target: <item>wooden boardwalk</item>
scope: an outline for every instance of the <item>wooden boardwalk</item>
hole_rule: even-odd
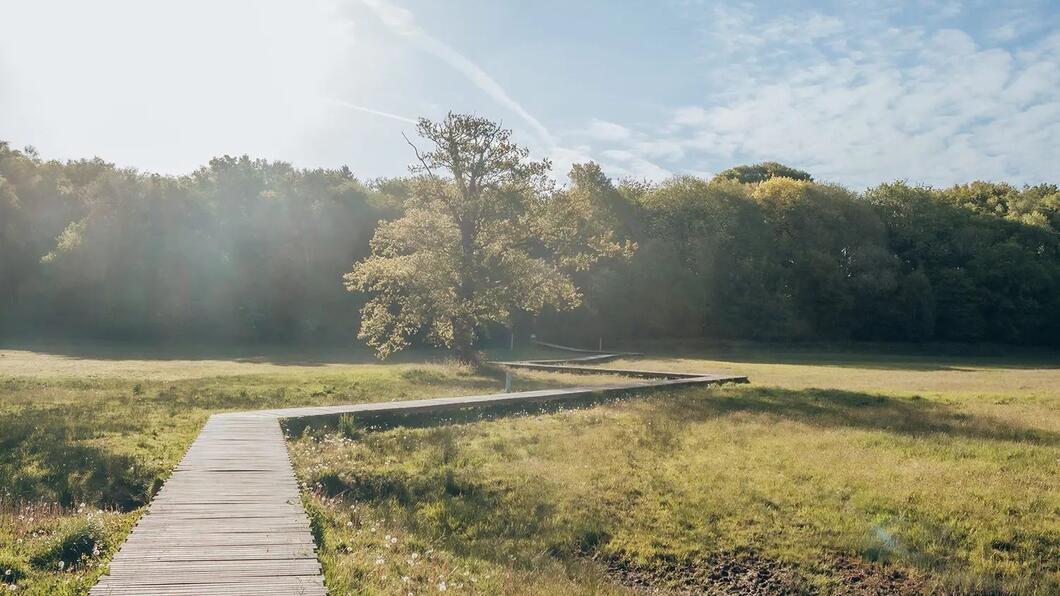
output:
[[[280,419],[330,417],[346,414],[427,413],[573,399],[641,389],[748,381],[740,376],[601,369],[562,363],[574,361],[601,361],[616,354],[596,354],[568,360],[503,362],[507,366],[555,371],[608,373],[659,379],[601,386],[336,406],[293,408],[219,414],[212,416],[112,561],[109,570],[91,591],[91,596],[255,594],[325,595],[326,591],[309,526],[279,423]]]
[[[94,595],[182,594],[186,595],[233,594],[326,594],[313,540],[279,424],[275,420],[251,416],[212,416],[112,562],[109,571],[90,592]]]

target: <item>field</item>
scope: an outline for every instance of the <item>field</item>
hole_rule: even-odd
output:
[[[912,591],[1047,593],[1060,589],[1060,366],[1056,354],[945,357],[847,350],[842,352],[749,348],[724,352],[687,347],[650,349],[665,358],[636,360],[636,366],[749,374],[752,386],[661,393],[582,408],[482,419],[365,428],[360,420],[345,420],[338,431],[308,430],[290,444],[319,540],[329,588],[334,592],[621,592],[640,587],[696,591],[708,585],[731,590],[857,591],[867,587]],[[211,412],[313,404],[348,403],[499,391],[504,379],[495,372],[477,372],[439,360],[439,354],[411,354],[400,364],[376,365],[360,354],[148,352],[87,346],[77,349],[0,349],[0,578],[23,593],[83,593]],[[607,382],[608,377],[519,374],[516,389]]]

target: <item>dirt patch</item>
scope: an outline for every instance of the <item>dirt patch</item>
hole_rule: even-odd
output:
[[[740,551],[714,554],[706,557],[677,560],[662,558],[646,564],[635,563],[619,557],[609,557],[598,554],[591,558],[605,566],[607,572],[615,581],[645,594],[670,594],[743,595],[758,596],[820,593],[821,588],[811,583],[795,565],[755,553]],[[833,559],[824,563],[817,569],[828,577],[825,593],[847,595],[946,594],[937,584],[910,570],[868,562],[848,555],[838,555]]]
[[[781,594],[808,594],[813,591],[793,566],[749,552],[714,554],[706,558],[682,560],[659,559],[647,564],[634,563],[624,559],[599,556],[593,557],[605,566],[610,576],[620,583],[645,593],[661,593],[759,596]]]
[[[849,555],[838,555],[829,566],[834,578],[829,591],[834,594],[881,595],[904,594],[947,594],[943,590],[925,577],[906,569],[869,562]]]

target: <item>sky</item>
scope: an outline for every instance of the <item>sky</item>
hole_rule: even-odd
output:
[[[189,173],[215,156],[247,154],[306,167],[349,167],[361,178],[402,175],[413,157],[401,133],[414,137],[416,117],[441,118],[449,111],[474,113],[501,121],[534,156],[551,158],[556,178],[563,180],[572,163],[595,160],[613,177],[658,180],[685,174],[708,176],[735,165],[770,160],[807,170],[820,179],[860,189],[896,179],[939,186],[981,179],[1014,183],[1060,182],[1060,1],[1019,2],[948,1],[739,3],[686,0],[501,2],[485,0],[258,0],[248,1],[37,0],[0,2],[0,138],[17,147],[34,146],[45,159],[72,159],[97,156],[120,166],[171,174]]]

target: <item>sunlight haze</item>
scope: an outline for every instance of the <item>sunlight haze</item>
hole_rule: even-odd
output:
[[[400,134],[419,116],[438,118],[448,111],[479,113],[514,128],[519,141],[554,161],[554,174],[563,178],[571,163],[594,159],[612,176],[659,180],[675,174],[708,175],[739,163],[774,159],[857,189],[895,179],[941,185],[979,178],[1021,184],[1055,177],[1055,143],[1060,134],[1060,12],[1050,2],[996,3],[959,2],[853,3],[806,2],[746,7],[719,2],[612,3],[503,3],[384,0],[300,2],[186,2],[165,4],[110,0],[92,3],[53,1],[5,3],[0,10],[0,137],[17,147],[34,145],[43,157],[65,159],[97,155],[118,165],[182,175],[224,153],[288,161],[304,167],[349,165],[362,177],[404,174],[410,156]]]

